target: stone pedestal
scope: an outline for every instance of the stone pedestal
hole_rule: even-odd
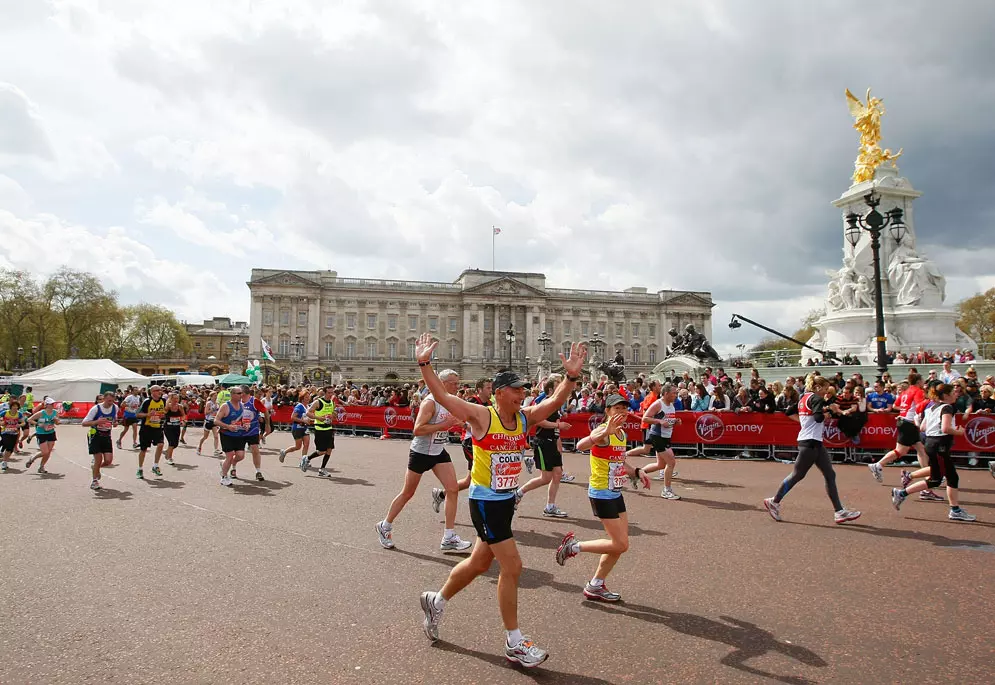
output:
[[[945,280],[930,260],[917,251],[913,201],[922,195],[894,167],[878,167],[874,180],[853,185],[832,204],[842,212],[842,228],[846,230],[845,215],[852,212],[862,216],[869,210],[863,198],[872,191],[882,199],[877,210],[883,214],[894,207],[902,208],[906,230],[899,243],[888,229],[881,233],[880,261],[887,349],[891,352],[931,349],[938,352],[962,348],[976,349],[976,344],[956,327],[957,313],[943,305],[945,297]],[[857,355],[864,363],[872,363],[876,356],[873,263],[869,232],[863,231],[856,246],[851,246],[843,236],[843,268],[831,275],[826,302],[827,314],[814,324],[818,331],[809,342],[812,346],[833,351],[842,356],[846,354]]]
[[[650,379],[659,381],[676,376],[681,376],[686,372],[695,380],[699,379],[705,368],[709,364],[704,363],[696,357],[689,355],[680,355],[669,357],[657,364],[649,375]]]

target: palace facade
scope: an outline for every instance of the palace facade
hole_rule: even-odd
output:
[[[249,358],[262,358],[261,340],[268,342],[277,361],[270,369],[284,376],[294,369],[311,379],[331,378],[376,383],[419,378],[414,356],[415,339],[425,330],[441,341],[436,354],[438,366],[455,368],[464,379],[472,380],[508,366],[533,374],[541,351],[540,334],[547,333],[550,358],[569,349],[570,342],[600,343],[602,358],[622,350],[629,375],[649,370],[665,357],[669,329],[691,323],[711,339],[711,293],[665,290],[652,293],[639,286],[620,291],[547,288],[544,274],[474,270],[464,270],[454,282],[423,282],[339,277],[335,271],[292,271],[253,268],[248,285],[252,296],[249,326]],[[514,332],[514,343],[508,342],[508,327]]]

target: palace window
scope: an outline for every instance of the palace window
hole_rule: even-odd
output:
[[[273,325],[273,310],[263,310],[263,325]]]
[[[377,322],[377,314],[367,314],[367,325],[368,329],[375,329]]]
[[[289,338],[280,338],[278,345],[278,355],[281,357],[288,357],[290,354],[290,342]]]
[[[615,336],[620,339],[623,335],[623,323],[619,322],[615,322]]]
[[[418,330],[418,315],[409,315],[408,320],[409,330],[414,331]]]
[[[631,325],[633,338],[634,337],[638,337],[639,335],[640,324],[637,322],[633,322]]]
[[[351,359],[355,358],[355,342],[349,340],[346,345],[346,358]]]
[[[326,328],[331,329],[335,328],[336,320],[336,316],[337,315],[333,314],[326,315],[325,326]]]
[[[281,309],[280,314],[280,325],[284,326],[288,326],[290,321],[290,309]]]
[[[648,352],[648,357],[649,357],[648,361],[651,365],[656,363],[656,348],[650,348]]]
[[[562,325],[563,327],[563,332],[564,336],[571,336],[571,320],[564,320]]]
[[[454,317],[449,317],[449,331],[453,333],[457,332],[458,326],[458,320]]]
[[[415,351],[416,345],[414,341],[408,341],[408,358],[415,359]]]
[[[334,342],[326,341],[324,345],[324,358],[330,358],[334,356]]]
[[[632,349],[632,363],[637,365],[640,361],[640,348],[635,345]]]
[[[375,358],[377,355],[377,342],[367,342],[367,357],[371,359]]]
[[[388,329],[392,331],[397,329],[397,319],[398,318],[396,314],[388,314]]]
[[[450,341],[450,360],[457,360],[458,348],[458,343],[455,341]]]
[[[345,316],[347,316],[347,328],[353,331],[356,327],[356,313],[349,313]]]
[[[303,327],[307,325],[307,311],[299,311],[297,318],[297,326]]]
[[[656,325],[654,324],[648,324],[648,336],[650,339],[654,339],[656,335]]]
[[[581,335],[586,338],[590,335],[590,327],[589,322],[585,321],[581,321]]]
[[[436,332],[438,329],[438,317],[429,317],[429,332]]]
[[[388,344],[388,357],[392,360],[397,359],[397,343],[394,341],[390,341]]]

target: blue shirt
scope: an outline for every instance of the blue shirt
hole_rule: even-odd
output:
[[[890,394],[886,392],[884,393],[871,392],[866,397],[869,406],[874,409],[882,409],[894,404],[895,398]]]

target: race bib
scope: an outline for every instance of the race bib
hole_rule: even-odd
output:
[[[491,453],[491,484],[490,489],[499,492],[511,491],[517,488],[519,479],[522,469],[523,452],[507,453],[496,453]]]
[[[105,418],[100,418],[96,426],[98,430],[105,432],[111,430],[112,424],[110,420]]]
[[[448,431],[437,431],[434,435],[432,440],[433,444],[444,444],[448,443],[449,435]]]
[[[614,462],[609,464],[609,474],[608,479],[609,489],[616,492],[621,491],[623,488],[627,478],[624,467],[623,462]]]

